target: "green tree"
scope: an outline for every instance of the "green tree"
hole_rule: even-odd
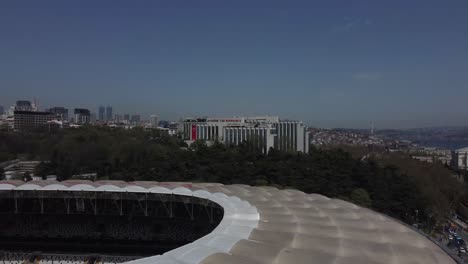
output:
[[[25,172],[23,176],[24,181],[27,182],[32,181],[32,178],[30,173],[29,172]]]
[[[351,201],[356,204],[365,207],[371,207],[372,203],[372,201],[369,194],[366,190],[361,188],[356,188],[358,189],[355,189],[351,192],[350,197]]]

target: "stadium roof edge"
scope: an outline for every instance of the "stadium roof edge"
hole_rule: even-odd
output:
[[[182,263],[186,264],[241,263],[281,264],[286,263],[357,263],[443,264],[456,263],[443,250],[426,238],[406,226],[391,218],[345,201],[330,198],[317,194],[307,194],[297,190],[282,190],[272,187],[253,187],[245,185],[225,185],[214,183],[188,183],[140,182],[104,181],[100,182],[82,181],[37,181],[25,183],[13,181],[0,181],[0,191],[51,191],[121,192],[152,193],[191,195],[213,201],[223,207],[225,214],[220,224],[210,233],[204,237],[191,243],[161,255],[132,261],[133,264]]]

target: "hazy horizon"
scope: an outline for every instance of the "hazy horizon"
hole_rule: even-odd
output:
[[[100,105],[112,105],[114,114],[157,114],[164,120],[176,120],[185,116],[220,116],[277,115],[283,118],[303,120],[307,125],[323,128],[368,128],[371,121],[379,129],[394,129],[445,126],[468,126],[468,73],[468,34],[468,1],[397,1],[382,3],[371,1],[325,1],[312,3],[308,1],[237,1],[233,3],[214,1],[105,1],[12,1],[0,3],[0,53],[2,60],[0,67],[0,104],[6,109],[17,100],[37,100],[42,109],[52,106],[64,106],[70,109],[84,107],[95,113]]]

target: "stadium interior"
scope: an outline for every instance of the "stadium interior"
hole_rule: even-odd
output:
[[[223,208],[210,200],[189,196],[169,194],[146,193],[106,192],[48,191],[38,191],[30,192],[15,191],[13,192],[0,192],[0,264],[17,264],[26,263],[49,264],[61,264],[100,263],[105,264],[125,262],[143,257],[161,254],[194,241],[211,232],[220,222],[224,216]]]

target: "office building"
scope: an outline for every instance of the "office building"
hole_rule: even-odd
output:
[[[267,125],[265,126],[252,126],[230,127],[225,127],[223,133],[224,143],[227,145],[238,145],[247,142],[253,146],[259,149],[264,153],[268,153],[269,149],[274,147],[274,143],[276,136],[275,132],[271,125]]]
[[[46,127],[47,123],[55,118],[55,113],[46,112],[32,111],[27,111],[15,110],[13,117],[13,129],[16,131],[24,131],[33,130]]]
[[[201,124],[205,124],[206,122],[206,118],[185,118],[182,123],[183,123],[183,138],[187,140],[196,140],[196,138],[192,132],[197,130],[192,127],[196,127],[196,125]]]
[[[116,122],[121,122],[123,119],[121,114],[115,114],[115,117],[114,118]]]
[[[58,120],[64,121],[68,121],[68,109],[67,109],[63,107],[53,107],[49,109],[45,112],[50,112],[54,114],[55,114],[55,118]]]
[[[0,115],[3,115],[4,113],[4,107],[0,105]]]
[[[88,124],[90,121],[90,111],[87,109],[76,108],[74,111],[74,122],[77,124]]]
[[[105,119],[105,108],[104,106],[100,106],[98,110],[98,115],[99,121],[104,121]]]
[[[150,118],[150,124],[151,128],[157,128],[159,124],[159,117],[156,115],[151,115]]]
[[[128,122],[129,120],[130,122],[130,115],[128,114],[124,114],[123,119],[123,120]]]
[[[298,121],[280,121],[273,124],[276,130],[277,136],[275,143],[275,149],[286,151],[298,151],[308,153],[309,149],[309,133],[306,129],[302,122]]]
[[[217,141],[222,142],[228,145],[237,145],[243,142],[249,142],[260,148],[263,152],[267,152],[271,148],[286,151],[296,151],[308,153],[309,149],[309,134],[306,130],[306,127],[299,121],[283,121],[275,116],[259,116],[257,117],[210,118],[186,118],[183,122],[183,135],[186,140],[195,140],[200,139],[210,141]]]
[[[111,106],[107,106],[106,109],[106,121],[108,121],[108,122],[113,120],[113,110]]]

